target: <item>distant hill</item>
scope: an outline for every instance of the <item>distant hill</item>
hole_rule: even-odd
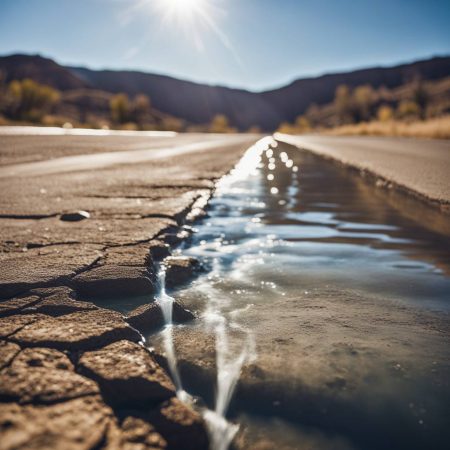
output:
[[[399,87],[415,78],[426,80],[437,80],[450,76],[450,57],[438,57],[422,61],[387,68],[381,67],[371,68],[349,72],[324,75],[319,77],[300,79],[284,87],[264,92],[254,92],[217,86],[212,86],[181,80],[167,76],[134,71],[93,70],[85,68],[64,67],[50,59],[35,55],[13,55],[0,57],[0,71],[5,74],[7,82],[13,79],[31,78],[41,83],[50,85],[62,91],[83,90],[85,96],[89,89],[96,90],[96,97],[99,98],[99,91],[110,93],[124,92],[131,96],[141,93],[148,95],[156,109],[166,114],[180,118],[192,124],[207,124],[216,114],[225,114],[233,125],[244,131],[255,124],[266,130],[274,130],[282,121],[292,121],[313,103],[323,105],[332,102],[337,85],[346,84],[351,87],[369,83],[375,88],[385,86],[390,89]]]
[[[383,86],[389,89],[393,89],[411,82],[416,78],[426,81],[432,81],[445,78],[450,76],[450,57],[436,57],[431,59],[387,68],[379,67],[365,69],[344,73],[329,74],[314,78],[299,79],[285,87],[261,93],[262,97],[277,110],[278,114],[288,121],[293,121],[299,114],[303,114],[312,102],[322,106],[332,101],[337,87],[344,84],[351,87],[367,84],[376,89]]]
[[[50,59],[35,55],[10,55],[12,56],[0,57],[0,69],[6,76],[6,81],[8,82],[14,79],[30,78],[39,83],[49,85],[59,90],[63,91],[84,88],[89,86],[69,70]]]
[[[242,129],[246,129],[254,125],[259,125],[265,128],[269,129],[283,119],[262,96],[248,91],[217,86],[209,86],[181,80],[166,76],[150,74],[133,71],[112,71],[108,70],[98,71],[82,68],[70,68],[71,72],[95,88],[115,93],[124,92],[131,96],[140,93],[144,93],[150,97],[153,105],[159,110],[188,121],[195,124],[209,123],[216,114],[225,114],[230,120],[232,124]]]

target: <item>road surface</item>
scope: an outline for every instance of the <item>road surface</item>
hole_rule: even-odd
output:
[[[84,130],[0,129],[0,367],[0,423],[8,423],[8,427],[0,427],[0,448],[23,446],[45,448],[125,448],[132,441],[124,436],[131,431],[116,420],[115,415],[126,411],[121,404],[111,410],[96,375],[76,373],[69,356],[89,356],[89,350],[107,352],[114,379],[109,383],[115,398],[125,398],[127,408],[152,410],[152,419],[141,419],[131,426],[133,433],[145,426],[145,441],[165,448],[172,438],[189,442],[189,448],[207,449],[206,428],[199,414],[176,399],[175,388],[166,372],[140,344],[143,328],[130,318],[104,308],[101,300],[97,306],[90,302],[100,297],[116,297],[125,304],[133,296],[140,295],[148,312],[154,305],[151,301],[156,292],[156,261],[169,253],[169,246],[179,242],[193,229],[182,225],[188,214],[200,213],[218,178],[227,173],[259,136],[245,135],[212,135],[161,133],[112,133]],[[123,389],[132,383],[141,385],[134,401]],[[83,291],[82,285],[91,284],[98,286],[93,292]],[[146,315],[145,326],[154,322]]]
[[[187,151],[194,151],[199,150],[210,142],[214,142],[213,147],[220,148],[221,144],[226,144],[240,142],[257,138],[256,136],[190,133],[182,134],[171,132],[154,132],[118,131],[82,129],[70,129],[35,127],[0,127],[0,167],[8,165],[34,162],[79,155],[118,152],[133,152],[133,158],[146,160],[145,151],[166,149],[171,148],[176,149],[182,146],[192,145]],[[116,162],[126,162],[127,154],[122,157],[118,156]],[[111,156],[106,156],[103,160],[106,164]],[[67,164],[80,162],[68,160]],[[138,150],[143,152],[137,154]],[[3,173],[7,173],[6,169]]]
[[[146,134],[32,129],[0,131],[0,352],[7,367],[0,372],[0,422],[9,424],[0,434],[1,443],[44,443],[47,448],[60,448],[62,442],[85,448],[114,448],[148,429],[151,437],[160,436],[171,445],[170,439],[180,439],[196,449],[207,448],[202,438],[205,428],[200,416],[175,399],[174,391],[163,404],[161,396],[164,371],[138,343],[145,330],[134,322],[152,324],[153,303],[147,304],[154,293],[154,262],[191,233],[192,228],[184,226],[184,218],[193,211],[201,212],[218,179],[230,170],[259,136],[253,135]],[[447,372],[440,372],[447,359],[448,326],[445,318],[407,312],[404,305],[384,307],[383,298],[365,299],[351,291],[336,292],[326,285],[322,297],[303,297],[304,288],[294,290],[299,299],[277,296],[283,318],[291,322],[291,330],[305,330],[310,337],[304,352],[287,341],[285,332],[278,337],[263,329],[269,348],[267,364],[248,367],[245,372],[252,394],[271,408],[269,415],[298,410],[298,404],[320,405],[307,416],[324,418],[329,425],[331,414],[323,415],[323,406],[331,405],[339,418],[343,409],[362,416],[362,423],[373,423],[359,412],[367,409],[366,396],[360,396],[359,386],[367,386],[367,373],[376,380],[371,364],[393,373],[392,365],[403,390],[406,377],[411,380],[411,366],[426,374],[426,386],[430,385],[431,375],[443,380]],[[97,296],[115,297],[122,305],[139,292],[145,298],[144,307],[126,317],[90,303]],[[198,339],[184,339],[187,349],[201,352],[198,362],[201,371],[196,379],[204,382],[215,344],[202,336]],[[384,353],[387,343],[415,356],[404,363],[397,353]],[[280,360],[280,353],[288,346],[304,359]],[[353,151],[367,153],[367,159],[382,150],[368,150],[366,138]],[[298,315],[287,314],[283,298],[300,305]],[[149,404],[153,409],[135,421],[127,411],[147,409]],[[271,367],[285,374],[294,374],[297,381],[272,376]],[[324,330],[337,337],[331,346],[321,340]],[[362,407],[344,401],[354,391]],[[398,167],[401,174],[404,166],[421,163],[420,155]],[[137,395],[130,395],[130,383],[144,386]],[[425,354],[427,365],[416,365],[417,355]],[[257,322],[271,325],[262,314]],[[280,323],[272,319],[273,329],[280,330]],[[320,342],[319,352],[309,343]],[[303,147],[299,138],[288,138]],[[114,396],[114,412],[108,407]],[[192,327],[179,327],[175,330],[188,330]],[[77,361],[77,373],[71,361]],[[286,363],[293,363],[296,372]]]
[[[117,260],[131,265],[144,264],[150,241],[169,227],[175,227],[188,212],[196,199],[209,194],[214,187],[214,181],[229,171],[244,153],[260,136],[254,135],[232,135],[118,132],[99,134],[97,130],[71,130],[62,134],[52,129],[20,128],[0,128],[0,274],[0,291],[7,286],[27,286],[69,277],[98,260],[112,258],[107,254],[116,253],[123,247],[123,253]],[[61,219],[65,213],[88,212],[89,219],[78,222],[67,222]],[[143,243],[142,251],[135,251]]]
[[[450,204],[450,142],[441,140],[427,140],[406,138],[321,136],[311,135],[293,136],[278,133],[275,138],[288,143],[312,151],[320,155],[335,159],[345,164],[370,173],[401,188],[412,192],[425,199],[442,204]]]
[[[149,161],[174,157],[181,157],[189,153],[204,151],[226,151],[226,149],[249,141],[248,137],[238,136],[225,136],[211,138],[210,136],[200,136],[196,138],[174,135],[163,141],[154,137],[157,142],[152,142],[147,149],[141,149],[141,142],[133,143],[133,138],[127,138],[132,142],[128,143],[130,150],[122,151],[99,151],[89,154],[80,154],[72,156],[65,156],[26,163],[22,162],[9,164],[0,168],[0,178],[9,177],[45,175],[67,172],[96,170],[116,165],[145,163]],[[24,150],[29,158],[37,154],[32,150],[37,148],[33,140],[28,140],[29,147],[25,146]],[[67,137],[52,137],[52,145],[67,145]],[[73,152],[78,152],[77,139],[70,141],[70,146],[73,146]],[[95,136],[92,140],[99,140]]]

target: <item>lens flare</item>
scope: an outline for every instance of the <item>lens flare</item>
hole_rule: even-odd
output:
[[[206,45],[212,34],[232,55],[238,65],[243,67],[243,63],[227,35],[219,25],[220,19],[227,15],[227,9],[223,7],[227,0],[116,0],[128,3],[129,7],[123,11],[121,21],[126,25],[136,18],[145,15],[158,18],[162,33],[167,33],[168,29],[172,33],[182,32],[186,41],[191,41],[199,52],[205,51]],[[128,50],[127,54],[129,58],[140,52],[148,42],[149,38],[145,38],[142,43]]]
[[[189,11],[194,11],[199,9],[203,7],[205,0],[161,0],[168,6],[166,7],[182,13]]]

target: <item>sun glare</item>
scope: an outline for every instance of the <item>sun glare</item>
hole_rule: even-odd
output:
[[[232,54],[238,64],[242,63],[228,37],[222,30],[219,25],[219,19],[227,13],[222,6],[227,0],[128,0],[134,6],[128,10],[128,19],[143,13],[155,15],[160,19],[159,22],[165,33],[169,29],[174,32],[181,31],[185,33],[187,40],[193,42],[198,51],[204,51],[209,34],[213,33],[223,46],[227,48]],[[134,53],[140,51],[138,47],[138,49],[133,49]]]
[[[195,19],[201,18],[208,14],[209,0],[156,0],[155,3],[160,13],[168,19],[173,19],[185,22],[189,22]]]
[[[194,13],[204,7],[205,0],[158,0],[163,3],[164,3],[167,8],[171,10],[175,13],[181,13],[179,14],[188,13]]]

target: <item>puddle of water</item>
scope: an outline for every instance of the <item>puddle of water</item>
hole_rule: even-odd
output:
[[[279,278],[283,283],[292,281],[292,273],[287,276],[285,271],[295,272],[295,283],[309,290],[327,285],[333,288],[352,287],[377,294],[382,290],[401,301],[423,307],[446,311],[450,309],[449,293],[450,282],[447,276],[450,266],[450,240],[448,236],[438,234],[403,216],[361,180],[350,176],[346,171],[306,153],[290,149],[290,154],[286,157],[287,151],[274,150],[264,153],[257,171],[252,171],[249,177],[236,180],[225,189],[220,187],[210,206],[210,219],[203,224],[187,254],[210,260],[216,257],[228,261],[236,276],[237,272],[246,273],[258,261],[269,263],[264,257],[273,257],[272,264],[258,270],[256,276],[261,280]],[[424,207],[424,223],[428,213]],[[293,167],[286,166],[292,160]],[[273,174],[273,181],[267,178]]]
[[[216,375],[209,380],[215,385],[215,398],[208,398],[208,389],[189,379],[183,380],[191,393],[204,396],[210,409],[205,413],[214,449],[225,450],[235,435],[234,447],[243,449],[362,448],[444,448],[449,438],[446,424],[449,414],[448,320],[450,283],[450,237],[426,227],[403,214],[381,193],[344,169],[304,152],[267,140],[248,152],[232,174],[221,181],[210,204],[209,217],[197,226],[197,232],[181,253],[199,258],[210,270],[187,287],[173,294],[187,305],[202,312],[201,318],[193,325],[173,329],[172,353],[195,367],[199,358],[211,359]],[[201,349],[213,341],[214,355]],[[428,213],[424,206],[421,223],[426,224]],[[240,431],[228,421],[226,417],[241,425]]]

